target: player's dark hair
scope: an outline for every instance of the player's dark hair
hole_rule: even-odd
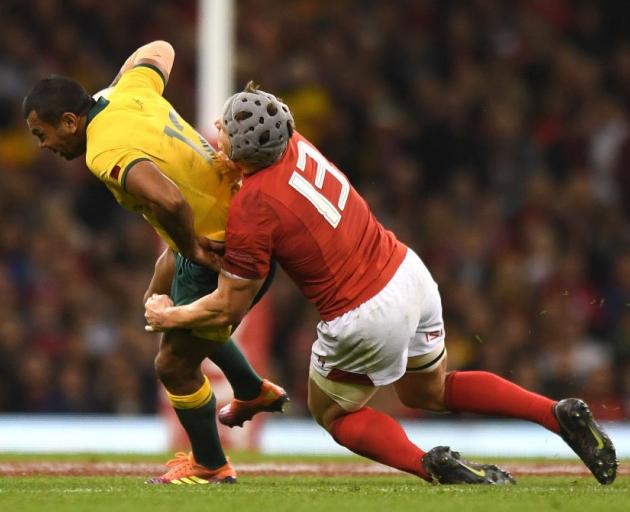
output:
[[[23,115],[25,119],[34,110],[41,121],[56,126],[60,121],[63,114],[67,112],[71,112],[77,115],[85,115],[95,102],[91,96],[78,82],[62,76],[52,75],[41,79],[36,83],[23,100]]]

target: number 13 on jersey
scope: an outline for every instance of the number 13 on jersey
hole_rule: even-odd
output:
[[[326,160],[316,149],[303,141],[299,141],[297,145],[298,152],[297,167],[302,172],[306,170],[307,157],[313,160],[317,165],[314,185],[300,173],[294,171],[289,180],[289,184],[309,201],[332,227],[336,228],[341,220],[350,189],[350,185],[346,177]],[[332,199],[322,195],[324,180],[327,174],[332,175],[341,185],[341,191],[335,206]]]

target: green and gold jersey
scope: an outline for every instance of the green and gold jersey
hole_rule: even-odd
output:
[[[141,213],[168,245],[177,250],[173,242],[151,213],[137,200],[125,191],[125,181],[129,170],[135,163],[146,159],[157,165],[161,172],[176,184],[194,211],[195,234],[219,241],[224,240],[228,208],[233,195],[237,189],[240,176],[227,168],[204,138],[177,114],[169,102],[162,97],[164,82],[162,75],[154,66],[140,64],[125,73],[111,90],[107,98],[101,97],[88,113],[86,163],[91,172],[104,182],[119,203],[126,208]]]

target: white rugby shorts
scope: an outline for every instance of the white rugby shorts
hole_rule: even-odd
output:
[[[445,334],[441,302],[437,284],[424,264],[413,250],[408,249],[405,258],[388,284],[376,295],[356,308],[332,320],[319,322],[317,329],[317,338],[312,347],[310,375],[321,389],[338,402],[338,392],[331,394],[332,385],[324,387],[330,380],[360,385],[381,386],[397,381],[406,371],[431,371],[439,365],[446,353],[444,344]]]

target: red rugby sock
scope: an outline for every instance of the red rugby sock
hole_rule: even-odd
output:
[[[364,407],[359,411],[340,417],[331,424],[330,433],[337,443],[360,455],[386,465],[418,476],[426,480],[431,481],[422,464],[421,459],[425,452],[411,442],[408,438],[401,425],[391,417],[368,407]]]
[[[559,425],[552,411],[555,401],[527,390],[492,373],[477,371],[456,371],[449,374],[446,379],[445,400],[448,409],[454,412],[469,412],[481,414],[517,418],[535,422],[556,433],[559,433]]]

